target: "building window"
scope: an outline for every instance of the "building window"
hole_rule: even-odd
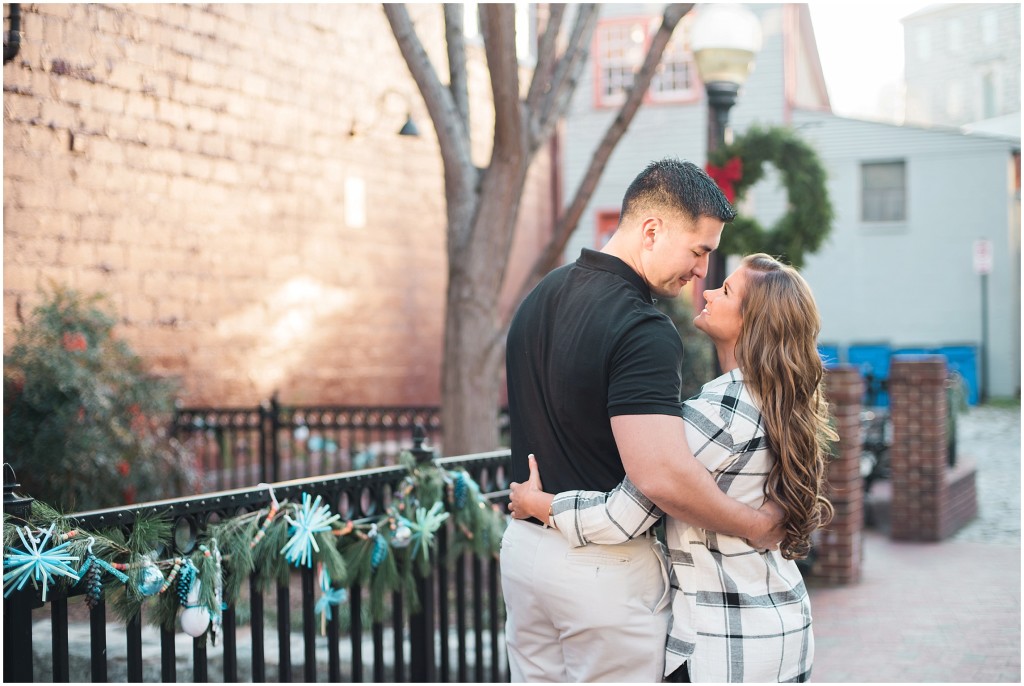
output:
[[[989,45],[996,43],[998,36],[998,17],[995,11],[991,10],[986,10],[981,18],[982,36],[982,40],[984,44]]]
[[[618,209],[613,210],[604,210],[598,211],[596,220],[595,241],[595,247],[599,250],[603,248],[618,227],[620,215]]]
[[[906,186],[905,161],[896,162],[864,163],[861,167],[861,185],[862,189],[861,206],[861,219],[865,222],[897,222],[906,220]]]
[[[988,119],[1006,113],[1001,85],[1001,70],[998,64],[990,64],[979,67],[977,79],[980,93],[978,104],[979,119]]]
[[[687,27],[681,26],[673,32],[673,36],[666,46],[656,72],[652,79],[649,94],[652,100],[660,102],[685,100],[695,97],[696,67],[692,53],[689,48]]]
[[[948,49],[954,53],[958,53],[962,51],[963,47],[963,36],[962,25],[959,19],[950,19],[947,24],[948,40]]]
[[[641,68],[652,38],[659,24],[648,18],[630,18],[602,21],[596,29],[594,49],[596,74],[596,102],[598,106],[614,106],[624,102],[627,90],[632,86],[635,73]],[[645,97],[651,102],[678,102],[693,99],[699,95],[696,90],[696,68],[688,43],[689,21],[684,17],[667,46]]]
[[[947,118],[952,121],[961,121],[966,114],[966,100],[964,96],[964,87],[962,82],[958,80],[950,80],[947,86],[946,101],[946,105],[945,109]]]
[[[926,61],[931,59],[931,34],[928,27],[919,27],[915,33],[916,56],[919,61]]]

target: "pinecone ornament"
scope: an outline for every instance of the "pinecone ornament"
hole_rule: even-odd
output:
[[[454,491],[454,495],[455,505],[457,509],[463,509],[466,505],[468,494],[468,486],[465,475],[462,473],[458,473],[455,478]]]
[[[181,567],[178,577],[178,582],[176,590],[180,604],[184,606],[188,604],[188,597],[195,575],[195,568],[190,561]]]
[[[102,597],[102,568],[96,562],[95,558],[92,558],[88,569],[83,579],[85,594],[85,601],[90,610],[96,608]]]

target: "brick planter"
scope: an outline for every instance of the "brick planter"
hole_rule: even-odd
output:
[[[949,417],[946,362],[942,356],[922,355],[918,356],[894,356],[890,369],[889,389],[893,426],[893,444],[890,451],[892,496],[890,537],[897,540],[938,541],[951,535],[977,514],[977,504],[974,466],[963,461],[952,469],[948,466],[949,452],[947,432]]]
[[[825,583],[838,584],[854,583],[860,579],[862,562],[863,502],[863,484],[859,465],[861,449],[860,442],[860,411],[864,388],[863,379],[855,366],[839,365],[826,372],[826,391],[839,440],[829,465],[827,492],[835,510],[835,516],[827,528],[821,531],[815,546],[815,558],[812,574],[815,579]]]

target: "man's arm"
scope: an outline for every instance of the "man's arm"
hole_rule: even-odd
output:
[[[781,510],[777,504],[768,502],[759,511],[740,503],[722,492],[705,467],[693,455],[686,442],[683,418],[667,415],[651,414],[612,416],[611,426],[627,476],[639,490],[668,515],[705,529],[746,539],[755,549],[775,548],[783,537]]]

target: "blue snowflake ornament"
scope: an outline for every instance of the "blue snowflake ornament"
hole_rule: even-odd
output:
[[[417,508],[415,519],[408,522],[408,526],[412,531],[411,537],[413,545],[411,557],[415,558],[416,554],[421,551],[425,560],[429,554],[429,549],[433,542],[435,532],[450,515],[446,512],[442,512],[443,503],[437,500],[429,511],[422,507]]]
[[[347,601],[347,591],[343,588],[333,588],[330,577],[326,569],[322,569],[320,575],[320,587],[322,595],[318,600],[314,608],[315,612],[321,614],[324,621],[328,621],[332,619],[332,607],[340,605]]]
[[[341,519],[339,514],[330,515],[329,505],[321,505],[322,500],[319,494],[312,502],[308,493],[302,493],[302,507],[297,509],[295,519],[286,514],[285,519],[290,524],[289,533],[291,537],[281,550],[288,562],[295,566],[302,566],[311,567],[313,562],[313,551],[319,552],[319,547],[315,538],[315,534],[330,530],[332,523]]]
[[[52,524],[40,541],[28,528],[16,530],[25,549],[10,548],[4,559],[4,569],[3,582],[6,587],[3,597],[7,598],[14,589],[21,590],[30,579],[37,589],[37,581],[42,583],[42,600],[46,603],[49,584],[58,576],[65,576],[77,582],[80,577],[68,563],[79,561],[79,557],[65,552],[65,548],[70,545],[71,541],[46,549],[46,545],[54,532],[55,524]]]

